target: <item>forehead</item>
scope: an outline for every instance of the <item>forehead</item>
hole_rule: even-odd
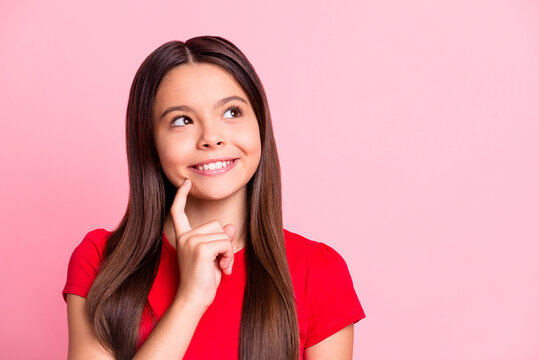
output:
[[[203,104],[206,102],[213,102],[226,96],[237,95],[247,98],[246,94],[236,80],[228,71],[217,65],[205,63],[188,63],[175,67],[167,73],[160,84],[156,95],[155,104],[156,107],[164,104],[175,103],[180,102],[197,104],[198,103]]]

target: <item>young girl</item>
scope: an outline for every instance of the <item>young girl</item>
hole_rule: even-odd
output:
[[[130,193],[126,213],[117,228],[111,232],[101,229],[89,232],[71,256],[63,295],[68,303],[69,359],[248,359],[277,360],[352,359],[353,324],[364,317],[345,262],[337,252],[325,244],[309,240],[282,228],[280,168],[266,96],[257,74],[241,51],[224,38],[205,36],[183,42],[175,41],[164,44],[147,57],[136,74],[130,92],[126,120],[126,130]]]

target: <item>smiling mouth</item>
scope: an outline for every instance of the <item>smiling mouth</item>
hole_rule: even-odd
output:
[[[224,173],[228,171],[234,167],[238,160],[237,158],[235,159],[218,161],[207,163],[200,165],[196,165],[189,167],[195,172],[204,175],[218,175]]]
[[[213,170],[218,169],[225,168],[238,159],[233,159],[235,160],[231,160],[217,161],[208,163],[201,165],[194,165],[190,167],[203,171],[201,170]]]

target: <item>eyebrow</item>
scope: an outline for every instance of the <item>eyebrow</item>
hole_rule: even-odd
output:
[[[221,107],[227,103],[231,101],[236,100],[240,101],[246,104],[248,104],[246,100],[240,96],[234,95],[219,100],[214,106],[214,109]],[[168,107],[162,114],[160,118],[161,119],[169,113],[173,111],[186,111],[195,112],[194,109],[189,106],[185,105],[180,105],[176,106]]]

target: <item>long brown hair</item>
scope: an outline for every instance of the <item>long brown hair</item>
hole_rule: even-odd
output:
[[[137,71],[131,88],[126,115],[126,136],[130,190],[127,210],[120,224],[107,241],[103,263],[88,295],[88,312],[99,340],[119,359],[130,359],[135,355],[141,317],[147,305],[147,298],[155,277],[160,259],[164,221],[176,191],[157,164],[159,160],[154,142],[152,114],[154,100],[160,83],[170,69],[185,63],[203,62],[219,65],[233,75],[248,97],[258,121],[262,148],[259,166],[247,185],[248,202],[246,256],[247,276],[242,308],[239,341],[239,358],[243,360],[256,358],[262,360],[296,360],[299,355],[299,333],[294,293],[285,252],[282,217],[280,166],[265,91],[255,71],[243,53],[232,43],[220,37],[202,36],[185,41],[173,41],[165,43],[148,56]]]

